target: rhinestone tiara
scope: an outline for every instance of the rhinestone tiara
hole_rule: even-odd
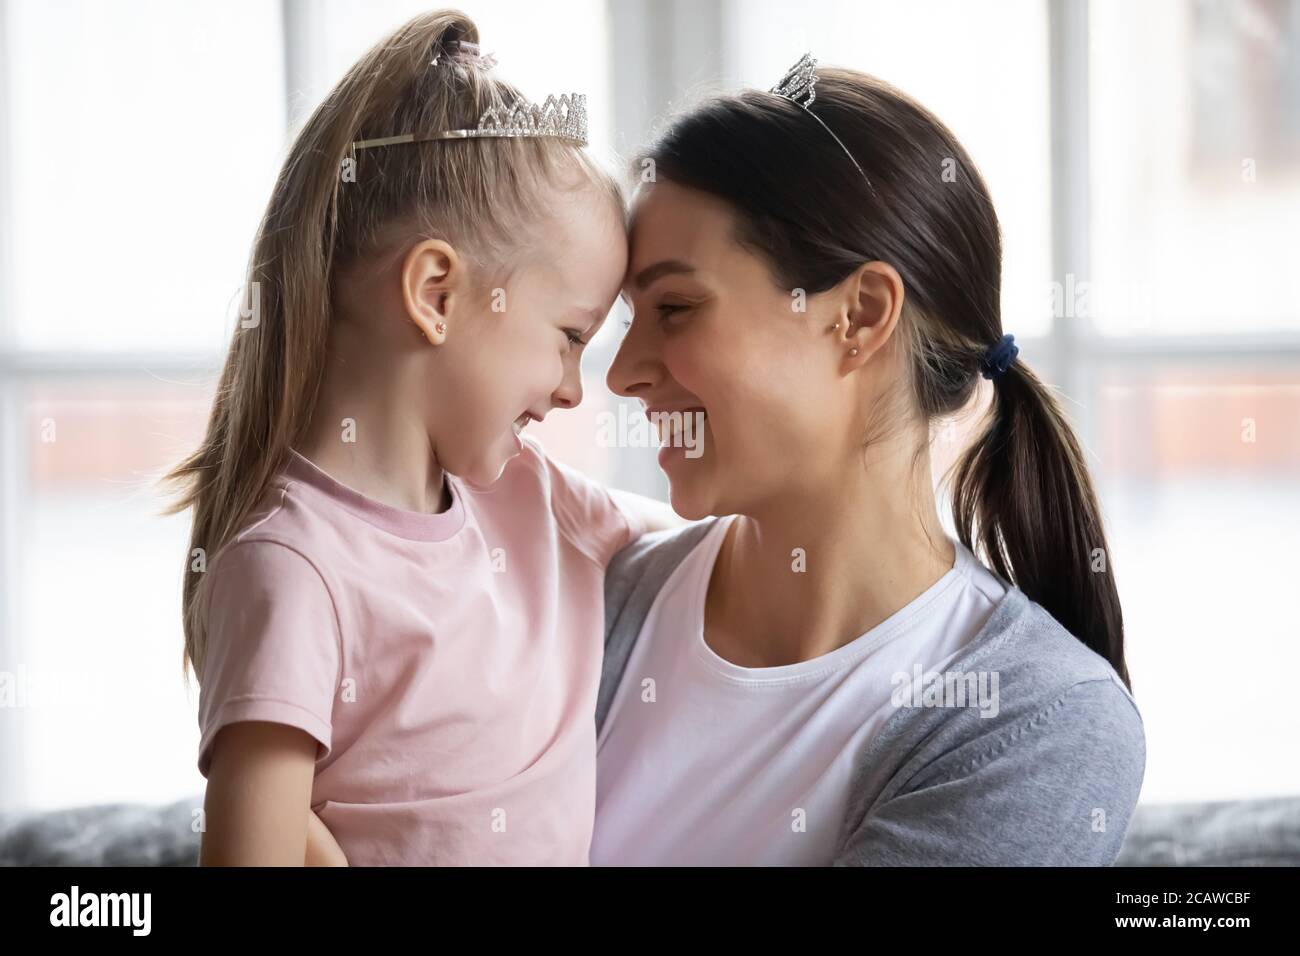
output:
[[[540,107],[521,98],[508,107],[492,107],[485,111],[474,128],[448,130],[429,133],[411,133],[352,142],[351,150],[357,150],[406,143],[414,143],[439,140],[482,138],[556,138],[584,147],[588,145],[588,127],[586,95],[574,93],[557,96],[550,95]]]
[[[790,68],[780,82],[769,91],[789,99],[806,108],[814,102],[817,77],[815,69],[817,61],[809,53],[805,53],[795,65]]]
[[[849,149],[821,118],[816,115],[810,108],[816,97],[817,74],[816,69],[817,60],[809,53],[805,53],[786,73],[780,82],[768,91],[794,102],[822,126],[841,148],[861,174],[873,196],[875,192],[869,178]]]

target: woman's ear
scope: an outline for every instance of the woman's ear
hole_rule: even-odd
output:
[[[454,299],[457,303],[465,285],[465,264],[451,245],[442,240],[428,239],[420,242],[410,249],[403,260],[400,276],[403,304],[408,317],[432,345],[440,345],[446,340]]]
[[[887,343],[897,327],[905,295],[902,279],[892,265],[880,261],[873,261],[862,265],[844,281],[843,313],[847,329],[845,336],[846,359],[855,367],[863,363]]]

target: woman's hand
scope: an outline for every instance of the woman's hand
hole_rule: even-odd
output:
[[[308,812],[307,841],[305,860],[305,866],[348,866],[347,858],[331,832],[314,812]]]

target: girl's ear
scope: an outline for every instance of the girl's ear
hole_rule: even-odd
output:
[[[465,264],[451,245],[442,240],[428,239],[416,244],[405,256],[400,273],[401,288],[404,307],[409,318],[432,345],[440,345],[446,340],[454,298],[458,298],[465,286]]]
[[[900,317],[905,294],[902,279],[892,265],[880,261],[873,261],[862,265],[844,281],[843,317],[847,327],[844,339],[846,352],[845,359],[855,368],[862,364],[886,344],[896,329]]]

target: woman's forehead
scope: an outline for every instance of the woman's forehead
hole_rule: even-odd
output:
[[[732,216],[724,201],[705,193],[666,182],[661,182],[639,190],[634,200],[630,220],[630,275],[662,258],[688,259],[693,255],[701,255],[730,236]]]

